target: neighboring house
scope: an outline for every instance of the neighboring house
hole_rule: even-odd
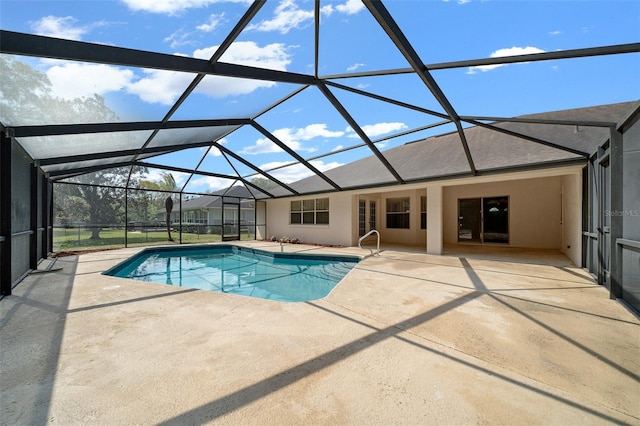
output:
[[[223,194],[215,195],[206,195],[182,200],[182,204],[174,195],[171,216],[171,223],[176,226],[181,223],[186,226],[200,225],[202,233],[208,227],[235,224],[242,226],[252,226],[255,222],[255,204],[250,194],[244,187],[234,186]],[[157,219],[163,223],[166,223],[166,209],[162,208],[157,210]]]
[[[425,247],[427,253],[441,254],[446,244],[472,244],[561,250],[577,265],[583,264],[583,216],[588,209],[585,191],[589,184],[588,159],[610,138],[611,126],[591,127],[588,122],[620,123],[637,108],[637,103],[630,102],[518,117],[529,122],[491,123],[505,132],[499,132],[478,125],[464,130],[476,174],[470,173],[470,165],[457,132],[427,138],[384,151],[384,156],[404,181],[398,182],[377,157],[371,156],[325,172],[326,176],[341,187],[341,191],[333,191],[322,178],[315,176],[289,184],[295,190],[316,195],[268,199],[257,204],[258,223],[266,223],[266,229],[258,229],[257,239],[284,236],[299,238],[302,242],[350,246],[357,245],[358,238],[374,228],[379,232],[383,243]],[[558,125],[565,122],[580,122],[586,125]],[[545,146],[530,139],[549,142]],[[287,193],[272,192],[277,197]],[[515,137],[514,132],[526,137]]]

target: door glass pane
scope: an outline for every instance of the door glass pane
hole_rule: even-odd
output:
[[[369,229],[372,230],[376,229],[376,202],[374,201],[370,201],[369,222]]]
[[[477,199],[459,199],[459,214],[458,237],[458,241],[480,241],[481,207],[481,201],[478,197]]]
[[[366,207],[366,201],[364,200],[359,200],[359,236],[363,236],[366,232],[365,227],[365,221],[366,213],[365,211]]]
[[[508,226],[508,197],[503,197],[483,198],[483,220],[484,233],[483,231],[484,242],[501,243],[509,243]]]

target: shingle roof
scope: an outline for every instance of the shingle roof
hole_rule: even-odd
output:
[[[241,186],[234,186],[226,191],[221,191],[213,195],[205,195],[187,199],[182,201],[182,210],[187,211],[199,209],[218,208],[222,207],[223,201],[223,194],[227,202],[234,202],[239,200],[242,207],[247,207],[249,201],[245,200],[253,198],[247,189]],[[173,212],[180,212],[180,203],[174,200]],[[157,210],[157,213],[165,213],[166,209],[162,208]]]
[[[533,166],[552,166],[564,161],[581,160],[584,156],[483,127],[475,125],[464,130],[477,172]],[[384,155],[405,181],[425,181],[452,176],[470,176],[470,168],[460,141],[459,133],[455,132],[416,141],[384,151]],[[609,128],[570,125],[513,122],[490,123],[498,128],[589,154],[593,153],[609,136]],[[344,188],[356,188],[360,186],[391,185],[398,183],[374,155],[330,170],[324,173]],[[619,123],[631,110],[637,102],[626,102],[614,104],[520,116],[519,119],[538,121],[606,122]],[[315,176],[292,183],[291,187],[303,193],[328,191],[332,189],[320,178]]]

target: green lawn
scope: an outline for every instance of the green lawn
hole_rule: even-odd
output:
[[[125,243],[124,230],[106,230],[100,231],[100,240],[90,240],[91,231],[79,229],[54,229],[53,236],[53,251],[73,251],[124,247]],[[154,245],[168,243],[168,237],[166,231],[156,231],[152,232],[128,232],[127,241],[127,246]],[[182,243],[212,242],[221,241],[220,235],[204,234],[200,235],[194,234],[182,233]],[[178,233],[172,232],[173,239],[178,243],[180,236]]]
[[[99,240],[90,240],[91,232],[80,228],[75,229],[57,228],[53,230],[53,252],[68,251],[75,251],[101,249],[116,248],[120,248],[125,246],[124,235],[124,229],[117,230],[107,229],[101,231]],[[128,232],[127,239],[127,246],[133,246],[156,245],[169,243],[166,231],[141,232]],[[216,234],[204,234],[182,233],[182,243],[198,243],[217,242],[221,241],[221,236]],[[241,239],[246,240],[255,238],[252,234],[242,234]],[[176,232],[172,232],[173,241],[179,242],[180,234]]]

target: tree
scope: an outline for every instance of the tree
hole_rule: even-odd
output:
[[[59,215],[53,221],[63,222],[63,214],[67,222],[87,222],[91,229],[90,239],[99,239],[102,227],[117,226],[125,222],[125,187],[129,173],[129,167],[121,167],[113,169],[88,173],[73,179],[73,183],[56,185],[56,204],[58,208],[54,208],[54,214]],[[144,167],[134,166],[131,174],[130,185],[137,185],[141,176],[147,172]]]
[[[155,218],[157,211],[157,209],[165,207],[165,201],[168,196],[173,196],[173,193],[180,191],[172,173],[168,172],[162,172],[159,180],[155,181],[144,179],[140,180],[139,187],[142,189],[149,190],[145,192],[144,200],[147,204],[145,205],[147,218]]]
[[[3,125],[11,126],[16,125],[64,124],[83,123],[108,122],[117,120],[117,115],[105,103],[101,96],[97,95],[72,99],[64,99],[53,95],[51,82],[47,76],[9,55],[0,55],[0,74],[4,82],[0,87],[0,116]]]
[[[257,177],[252,179],[251,178],[251,183],[267,191],[280,187],[280,185],[273,181],[267,178],[261,177]]]
[[[46,75],[8,55],[0,55],[0,74],[4,82],[0,87],[0,116],[3,125],[12,126],[38,124],[63,124],[113,122],[118,120],[117,114],[105,104],[105,99],[97,95],[72,99],[64,99],[53,95],[51,82]],[[73,183],[80,183],[84,185],[55,185],[54,222],[60,223],[77,222],[88,222],[93,225],[91,239],[98,239],[101,226],[107,224],[118,224],[124,221],[124,188],[129,177],[129,167],[101,171],[93,172],[68,180]],[[89,135],[85,138],[77,137],[73,142],[109,146],[119,136],[112,134]],[[145,172],[144,168],[134,166],[129,185],[135,187]],[[43,144],[52,144],[51,138],[41,138]]]

